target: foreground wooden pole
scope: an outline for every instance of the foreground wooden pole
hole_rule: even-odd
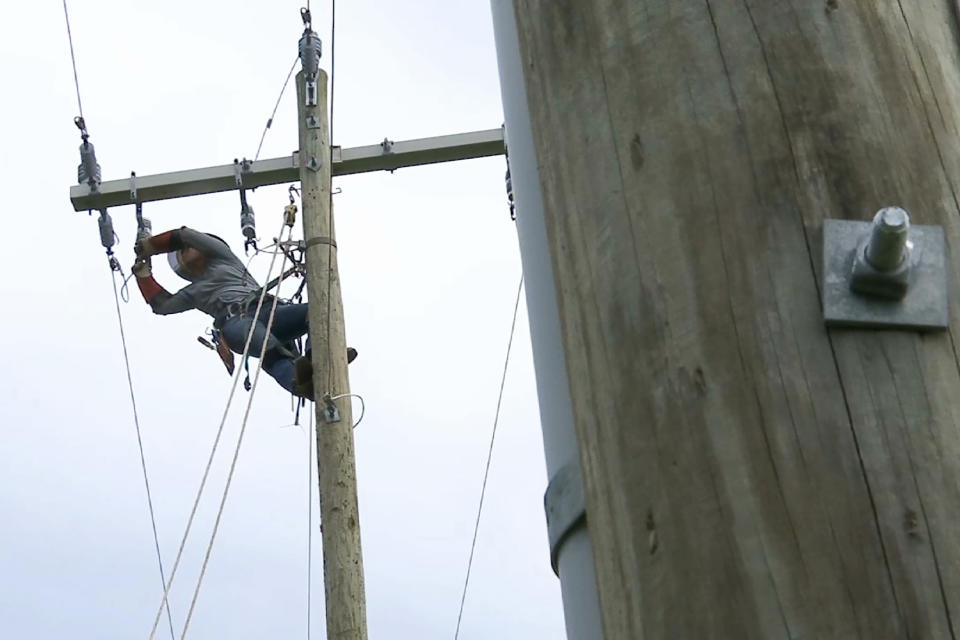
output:
[[[819,298],[822,221],[828,217],[868,220],[883,205],[903,205],[917,224],[940,224],[954,248],[960,240],[960,48],[957,10],[953,2],[742,0],[514,0],[572,402],[606,640],[733,638],[956,638],[960,616],[960,378],[953,331],[922,335],[907,331],[825,330]],[[960,328],[960,254],[951,257],[951,324]]]
[[[310,330],[316,401],[317,455],[322,532],[327,624],[327,637],[333,640],[367,640],[363,568],[356,487],[356,477],[351,404],[347,365],[343,313],[334,231],[330,206],[330,157],[326,103],[327,95],[327,76],[321,69],[317,78],[317,107],[305,107],[303,72],[297,75],[301,181],[304,236],[307,246],[307,269]],[[327,418],[325,395],[332,397],[339,414],[339,421],[330,423]]]

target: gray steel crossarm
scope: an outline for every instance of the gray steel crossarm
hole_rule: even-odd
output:
[[[505,154],[505,147],[502,127],[489,130],[372,145],[343,149],[333,147],[332,176],[338,176],[428,164],[484,157]],[[234,164],[136,177],[137,202],[147,202],[237,189]],[[76,211],[94,210],[131,204],[135,202],[131,197],[129,178],[102,182],[97,192],[92,192],[87,184],[71,186],[70,199]],[[242,175],[243,187],[248,188],[299,181],[299,159],[297,151],[289,156],[262,160],[253,163]]]

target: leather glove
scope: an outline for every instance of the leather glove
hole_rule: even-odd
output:
[[[137,238],[134,247],[134,251],[138,259],[138,260],[147,259],[151,256],[160,253],[156,247],[151,241],[151,236],[144,235]]]
[[[132,271],[137,278],[147,278],[152,276],[152,265],[149,257],[145,258],[139,258],[133,263]]]

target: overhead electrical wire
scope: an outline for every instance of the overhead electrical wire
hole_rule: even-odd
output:
[[[83,114],[77,70],[72,39],[72,35],[67,7],[67,1],[63,0],[63,5],[66,23],[68,39],[70,51],[78,105],[79,115],[82,120]]]
[[[496,407],[489,447],[482,484],[479,502],[462,595],[459,609],[455,634],[455,640],[459,639],[459,634],[467,591],[473,562],[486,489],[487,485],[502,402],[505,383],[510,357],[523,284],[522,275],[518,288],[509,337],[506,350],[506,354]]]
[[[312,494],[313,478],[312,474],[314,437],[314,412],[310,411],[310,428],[308,436],[309,459],[308,496],[308,561],[307,614],[307,640],[311,638],[312,576]],[[332,168],[333,158],[333,142],[335,71],[335,34],[336,0],[331,0],[331,24],[330,28],[331,50],[329,122],[329,142],[330,164]],[[331,296],[327,295],[327,320],[326,324],[327,362],[328,370],[332,365],[331,330]],[[332,244],[328,244],[327,268],[328,274],[327,292],[332,287]],[[328,197],[328,232],[332,235],[332,227],[333,191],[331,182]],[[307,11],[310,12],[310,0],[307,0]]]
[[[162,599],[149,638],[154,638],[162,611],[165,607],[172,639],[173,626],[168,597],[209,473],[231,405],[240,373],[235,376],[215,439],[171,574],[168,581],[163,567],[136,403],[115,276],[112,281],[136,431],[158,563],[164,589]],[[186,637],[223,512],[241,446],[262,364],[263,352],[266,348],[266,340],[261,350],[261,361],[257,368],[226,484],[193,598],[184,624],[181,640]],[[456,635],[458,636],[468,587],[499,416],[523,281],[521,277],[508,345],[482,487],[462,598],[458,618]],[[310,608],[312,597],[312,521],[314,421],[311,413],[308,449],[308,576],[307,601],[307,636],[309,640],[311,632]],[[329,120],[329,133],[331,160],[333,151],[335,76],[335,36],[336,0],[331,0],[331,62]],[[63,4],[79,113],[83,117],[82,103],[68,11],[67,1],[63,0]],[[271,127],[286,88],[296,66],[296,58],[286,77],[272,112],[261,135],[255,158],[259,158],[267,132]],[[327,302],[328,363],[333,359],[330,349],[331,307],[329,296]],[[254,323],[247,338],[242,357],[246,359],[256,325]],[[328,280],[332,283],[332,246],[328,246]],[[275,297],[267,325],[268,334],[274,320],[277,302]],[[332,189],[328,210],[328,226],[332,229]],[[258,301],[256,315],[260,314],[266,291],[265,287]],[[271,276],[276,254],[275,252],[266,278]]]
[[[158,536],[151,489],[148,477],[137,407],[133,385],[122,317],[120,308],[116,283],[116,272],[111,270],[111,279],[113,286],[120,335],[124,360],[125,365],[136,434],[147,498],[153,536],[161,580],[161,589],[165,586],[166,582],[161,553],[158,540]],[[171,640],[174,636],[172,619],[169,604],[165,595],[162,605],[166,608]]]
[[[159,542],[151,489],[146,464],[141,431],[126,340],[116,281],[116,272],[111,268],[111,276],[120,336],[133,415],[139,453],[147,500],[153,538],[162,585],[166,584],[165,574]],[[63,0],[63,6],[77,100],[80,120],[83,123],[83,112],[72,33],[69,16],[67,1]],[[171,639],[173,640],[174,636],[172,617],[166,593],[161,603],[161,610],[166,610]],[[122,289],[126,288],[125,280]]]
[[[329,137],[330,167],[333,166],[334,101],[335,83],[335,38],[336,16],[336,0],[331,0],[331,25],[330,30],[331,48]],[[328,370],[332,369],[331,323],[332,307],[332,296],[328,294],[326,307],[327,351],[327,366]],[[328,199],[328,214],[327,229],[329,234],[333,237],[333,200],[332,177],[331,178]],[[333,247],[332,243],[328,243],[327,270],[327,291],[329,292],[332,286],[333,269],[332,264],[332,253]]]
[[[239,373],[235,376],[212,448],[169,580],[165,576],[159,544],[151,491],[146,466],[139,421],[116,283],[115,275],[112,280],[121,339],[142,466],[155,545],[163,590],[163,595],[149,638],[154,639],[162,611],[166,608],[170,635],[174,637],[172,618],[168,600],[169,592],[181,560],[183,553],[222,433],[239,378]],[[184,625],[181,640],[186,637],[223,512],[242,442],[262,364],[262,358],[267,344],[266,340],[261,350],[261,356],[250,391],[250,395],[224,491],[193,598]],[[308,520],[310,524],[308,532],[308,573],[307,632],[309,640],[311,631],[310,616],[310,607],[312,596],[312,512],[313,416],[311,412],[311,431],[308,456],[310,469],[308,501]],[[79,113],[83,119],[82,103],[67,3],[63,0],[63,5]],[[286,88],[296,66],[296,58],[285,79],[270,117],[263,130],[254,160],[258,160],[267,132],[271,127]],[[332,136],[333,104],[333,68],[334,16],[331,20],[331,94],[330,117]],[[274,320],[278,299],[275,296],[266,328],[268,333]],[[256,323],[248,334],[242,357],[246,359]],[[258,301],[256,315],[260,313],[266,292],[265,286]],[[274,251],[267,277],[272,274],[276,253]],[[335,17],[335,0],[332,1],[332,13]],[[330,309],[328,303],[328,343]],[[282,273],[286,258],[286,254],[280,267]],[[309,0],[306,7],[309,12],[310,5]],[[328,253],[328,263],[332,255]],[[329,218],[332,224],[332,211]]]
[[[254,162],[258,160],[267,132],[271,127],[277,111],[287,86],[299,59],[299,55],[298,55],[291,66],[282,87],[272,112],[265,126],[255,155]]]

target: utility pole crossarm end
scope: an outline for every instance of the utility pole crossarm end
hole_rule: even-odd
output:
[[[404,167],[477,158],[505,154],[505,145],[502,127],[497,129],[395,142],[387,140],[379,144],[343,149],[334,146],[332,176],[338,176],[384,170],[392,171]],[[137,202],[147,202],[233,190],[237,188],[235,168],[232,164],[136,177]],[[97,210],[105,208],[133,204],[129,178],[102,182],[94,193],[87,184],[73,185],[70,190],[70,199],[76,211]],[[287,156],[253,162],[242,174],[243,186],[248,189],[299,180],[298,152]]]

